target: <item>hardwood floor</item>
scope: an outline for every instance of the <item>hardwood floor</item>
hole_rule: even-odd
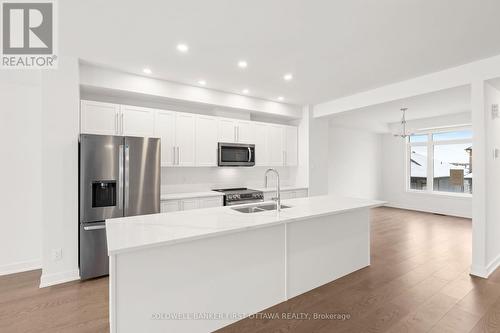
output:
[[[471,257],[471,220],[386,208],[377,208],[372,213],[372,265],[264,311],[268,314],[302,315],[311,318],[316,314],[339,314],[351,316],[347,320],[332,319],[290,319],[248,318],[220,330],[219,333],[238,332],[423,332],[500,332],[500,269],[487,280],[470,277],[468,273]],[[75,282],[42,289],[38,288],[40,270],[0,277],[0,332],[108,332],[108,278],[92,280],[83,283]]]

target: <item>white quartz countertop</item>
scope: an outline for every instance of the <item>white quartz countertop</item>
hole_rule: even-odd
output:
[[[106,220],[108,254],[112,255],[157,246],[167,245],[238,232],[315,217],[341,213],[362,208],[371,208],[383,205],[382,201],[330,196],[317,196],[312,197],[283,200],[282,204],[291,206],[291,208],[282,209],[279,215],[275,210],[255,213],[243,213],[233,210],[227,206],[212,208],[137,216],[112,219]]]

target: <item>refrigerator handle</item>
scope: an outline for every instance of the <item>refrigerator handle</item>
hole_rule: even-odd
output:
[[[124,147],[123,145],[119,145],[119,158],[118,156],[119,165],[118,194],[118,208],[121,209],[123,208],[123,194],[124,174]]]
[[[129,161],[130,155],[129,146],[127,143],[125,146],[125,157],[124,184],[124,205],[125,209],[128,209],[129,203]]]

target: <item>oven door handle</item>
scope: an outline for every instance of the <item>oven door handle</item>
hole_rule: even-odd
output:
[[[230,206],[241,205],[255,203],[264,202],[264,199],[256,199],[252,200],[245,200],[233,202],[226,203],[226,206]]]
[[[248,147],[248,151],[249,155],[248,162],[251,162],[252,156],[252,151],[250,147]]]
[[[106,227],[105,223],[100,224],[88,225],[88,224],[83,226],[83,229],[86,231],[98,230],[105,229]]]

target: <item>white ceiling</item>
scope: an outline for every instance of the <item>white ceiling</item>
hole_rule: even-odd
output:
[[[150,67],[155,77],[195,85],[200,78],[206,80],[209,88],[238,93],[244,88],[250,89],[250,95],[268,99],[284,96],[286,102],[299,104],[318,103],[494,55],[500,54],[500,0],[445,0],[433,1],[411,0],[346,0],[342,1],[270,0],[239,1],[231,0],[124,1],[120,0],[59,0],[59,29],[60,53],[78,56],[87,61],[138,74],[145,67]],[[186,42],[190,48],[188,54],[179,54],[175,47],[178,42]],[[249,64],[246,70],[239,69],[235,63],[244,58]],[[294,73],[294,80],[285,83],[281,76],[288,72]]]
[[[471,112],[470,101],[470,86],[464,86],[399,100],[332,115],[329,119],[331,123],[354,128],[367,129],[377,132],[385,132],[389,131],[389,124],[401,121],[401,113],[400,108],[404,107],[408,108],[406,115],[407,120],[412,120],[430,118],[467,112]]]

